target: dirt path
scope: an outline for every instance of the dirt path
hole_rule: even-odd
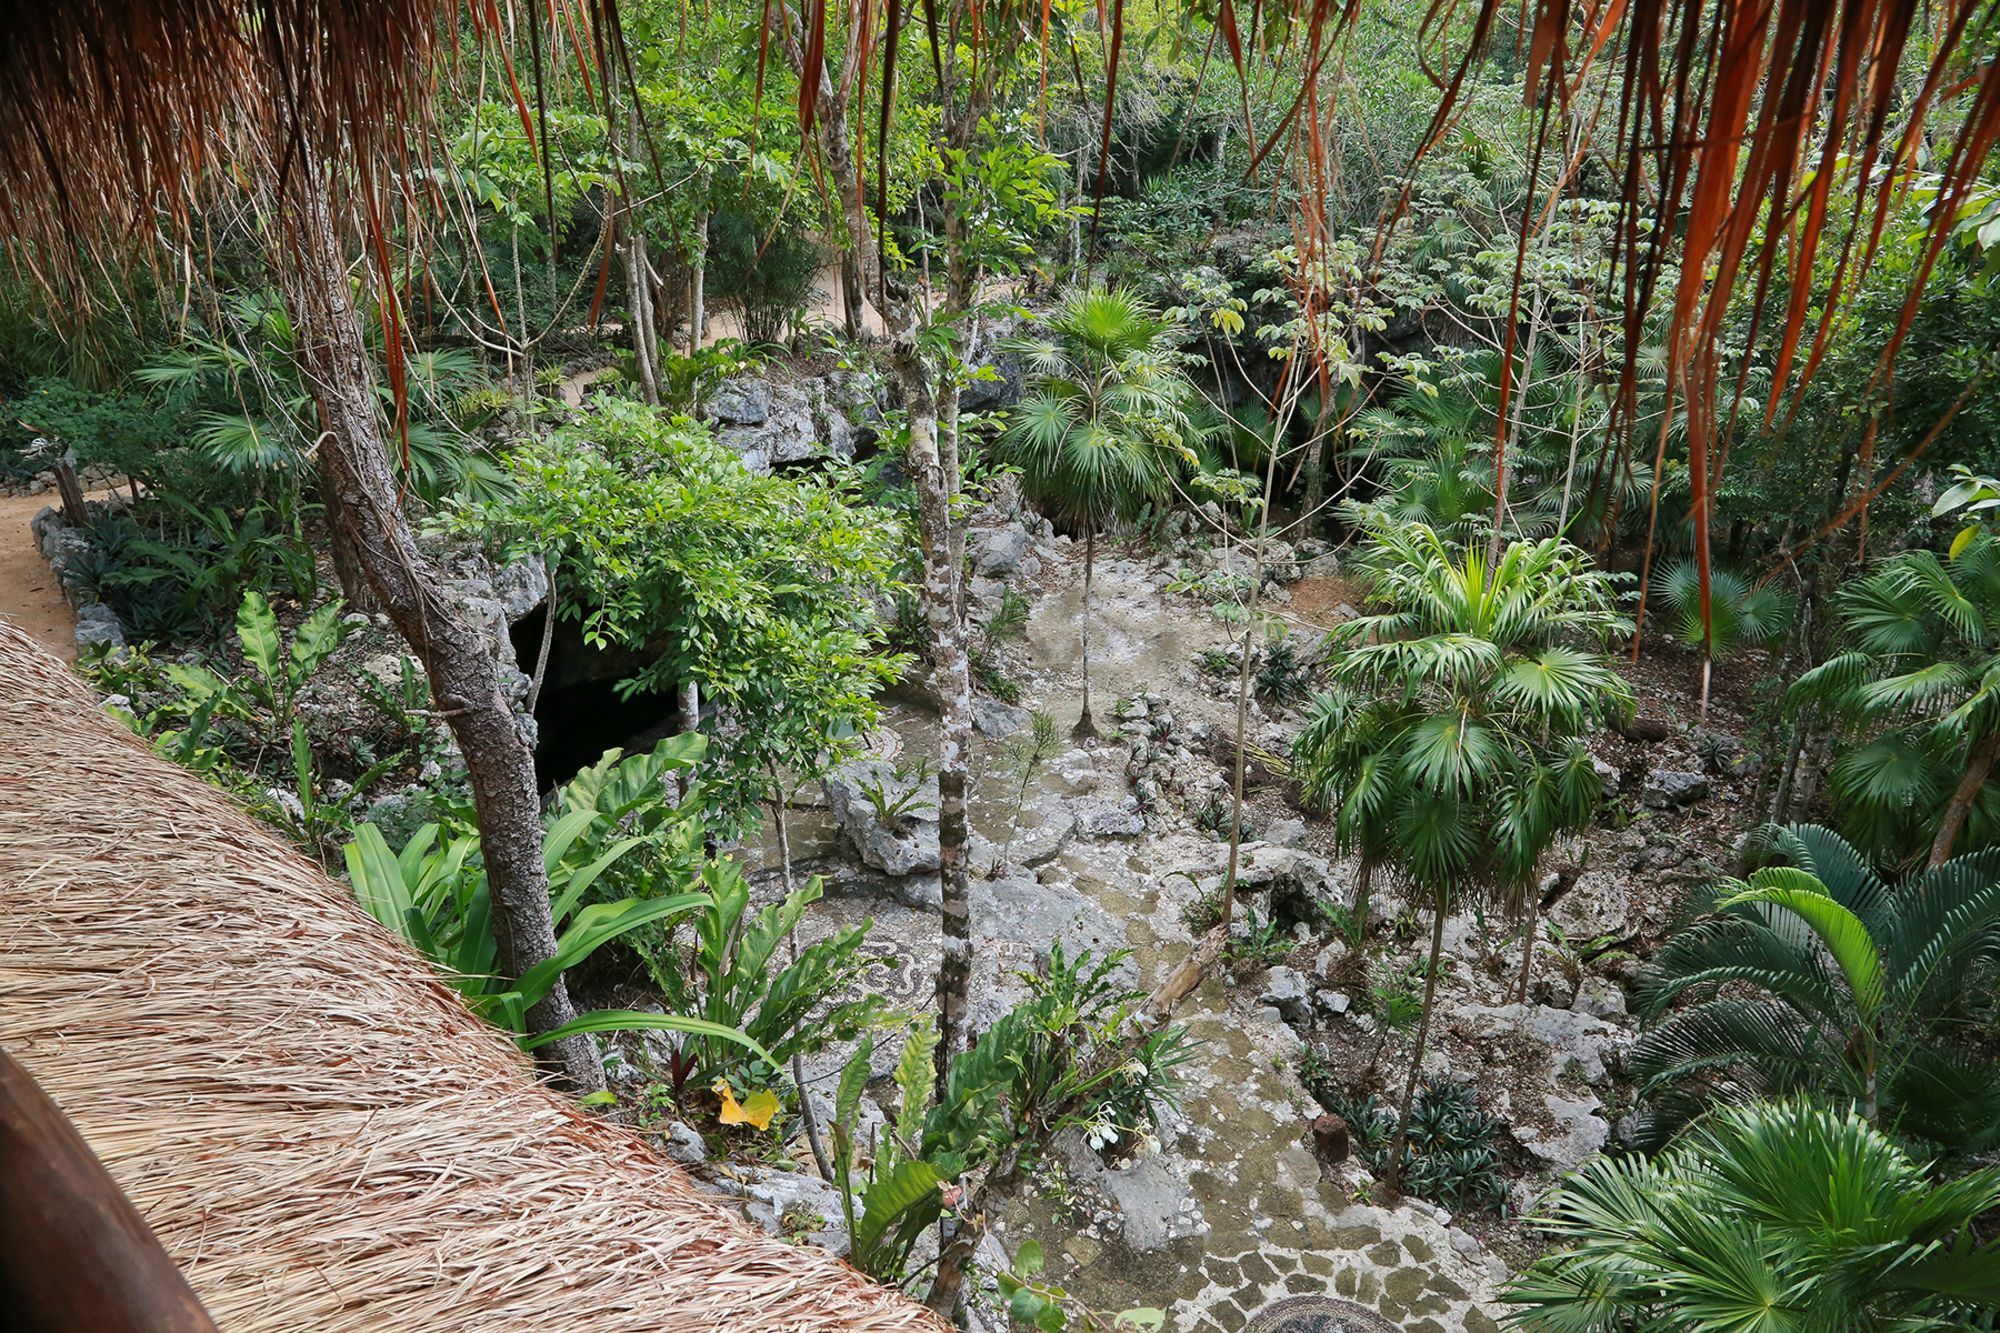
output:
[[[56,578],[36,547],[31,525],[34,516],[53,501],[51,496],[0,496],[0,614],[68,664],[76,661],[75,618]]]

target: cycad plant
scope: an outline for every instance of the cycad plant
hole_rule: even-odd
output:
[[[1974,1221],[2000,1203],[2000,1171],[1987,1169],[1941,1183],[1890,1138],[1857,1115],[1801,1099],[1728,1108],[1658,1157],[1595,1158],[1553,1195],[1543,1221],[1565,1247],[1533,1264],[1510,1288],[1514,1326],[1549,1333],[1667,1328],[1692,1333],[1815,1333],[1992,1327],[1974,1320],[2000,1309],[2000,1245],[1979,1244]]]
[[[2000,1140],[2000,1069],[1965,1040],[1993,1019],[1995,974],[2000,971],[2000,851],[1957,858],[1897,883],[1878,875],[1858,850],[1824,827],[1794,826],[1766,834],[1761,849],[1777,863],[1695,892],[1687,906],[1693,918],[1655,957],[1638,988],[1641,1015],[1649,1025],[1628,1058],[1650,1108],[1648,1132],[1661,1137],[1713,1102],[1806,1091],[1852,1103],[1868,1121],[1955,1147],[1974,1149]]]
[[[2000,833],[2000,805],[1986,788],[2000,749],[2000,545],[1992,534],[1977,529],[1961,537],[1948,556],[1917,549],[1894,556],[1849,587],[1842,598],[1842,623],[1852,646],[1801,676],[1791,689],[1793,703],[1822,705],[1844,726],[1853,744],[1833,766],[1834,788],[1846,816],[1878,855],[1901,852],[1915,830],[1929,830],[1928,865],[1943,865],[1970,828],[1974,846],[1986,846]]]
[[[1024,489],[1031,500],[1057,520],[1084,532],[1085,548],[1081,709],[1076,734],[1095,734],[1090,701],[1089,640],[1095,536],[1107,521],[1130,518],[1170,492],[1174,469],[1188,457],[1190,387],[1170,335],[1171,325],[1136,295],[1120,288],[1073,289],[1041,329],[1008,342],[1029,375],[1028,393],[1012,412],[1001,446],[1009,461],[1020,467]]]
[[[1428,902],[1434,916],[1422,1011],[1401,1113],[1406,1123],[1428,1035],[1445,919],[1459,895],[1488,889],[1531,913],[1520,990],[1532,964],[1534,888],[1541,857],[1557,836],[1586,827],[1603,792],[1583,737],[1631,707],[1632,693],[1601,649],[1609,636],[1625,628],[1612,578],[1593,569],[1584,553],[1556,539],[1509,543],[1490,571],[1479,547],[1455,548],[1430,528],[1400,524],[1377,512],[1368,523],[1374,545],[1363,564],[1375,613],[1349,621],[1332,634],[1331,688],[1317,698],[1293,751],[1307,802],[1334,813],[1337,838],[1371,870],[1391,866]],[[1387,1181],[1393,1190],[1401,1155],[1401,1130]]]

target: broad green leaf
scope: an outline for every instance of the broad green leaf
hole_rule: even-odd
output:
[[[275,686],[282,678],[281,665],[284,651],[275,615],[264,596],[254,589],[246,593],[237,618],[237,629],[246,661],[269,683]]]
[[[531,1051],[549,1043],[575,1035],[617,1031],[670,1031],[731,1042],[750,1050],[752,1054],[769,1063],[775,1063],[767,1050],[739,1030],[721,1024],[683,1015],[624,1010],[593,1010],[550,1032],[519,1038],[522,1049]]]

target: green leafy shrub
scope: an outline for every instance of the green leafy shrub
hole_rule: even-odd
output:
[[[672,738],[651,755],[635,756],[623,772],[615,759],[601,772],[598,793],[563,793],[549,814],[543,852],[557,937],[556,953],[513,982],[502,977],[492,930],[490,890],[478,861],[478,834],[465,826],[426,824],[399,850],[392,850],[374,825],[360,824],[344,853],[350,884],[361,907],[430,960],[476,1012],[510,1032],[524,1034],[527,1013],[567,971],[615,940],[713,904],[705,887],[683,885],[683,891],[607,901],[586,901],[601,878],[620,868],[659,887],[657,867],[636,869],[627,862],[647,862],[692,822],[657,781],[644,801],[600,803],[603,787],[636,792],[639,775],[668,764],[691,765],[702,753],[698,738]],[[528,1050],[575,1033],[643,1029],[673,1031],[712,1041],[736,1043],[767,1063],[772,1055],[746,1033],[693,1014],[602,1010],[582,1015],[562,1028],[521,1041]]]
[[[1103,1153],[1130,1151],[1150,1139],[1160,1114],[1176,1103],[1179,1070],[1195,1052],[1186,1030],[1175,1024],[1144,1034],[1131,1021],[1143,993],[1122,989],[1112,976],[1130,951],[1094,959],[1087,951],[1071,959],[1057,943],[1043,972],[1023,975],[1033,987],[1030,997],[1003,1016],[952,1062],[940,1096],[931,1067],[936,1036],[928,1018],[911,1024],[894,1077],[901,1099],[889,1134],[882,1135],[865,1169],[856,1159],[857,1108],[868,1074],[873,1041],[865,1039],[844,1071],[836,1099],[834,1171],[854,1245],[849,1261],[880,1280],[901,1281],[916,1238],[945,1213],[945,1187],[971,1172],[983,1172],[987,1181],[1012,1179],[1022,1160],[1068,1128],[1079,1128]],[[976,1213],[976,1198],[962,1205]]]
[[[689,1082],[703,1087],[716,1077],[739,1076],[756,1085],[779,1079],[794,1058],[852,1041],[881,1018],[885,1007],[879,996],[861,992],[859,983],[875,959],[864,952],[872,922],[846,927],[798,949],[788,963],[780,949],[795,932],[807,908],[822,896],[823,884],[817,877],[778,902],[751,913],[749,884],[733,860],[706,864],[699,880],[708,897],[691,919],[692,939],[685,947],[673,940],[646,951],[650,968],[673,1011],[698,1015],[712,1024],[747,1034],[769,1054],[761,1067],[743,1069],[747,1056],[742,1044],[695,1033],[684,1039],[668,1072],[677,1095]]]
[[[631,403],[608,399],[576,426],[520,447],[509,456],[507,494],[460,504],[449,517],[452,527],[515,554],[530,551],[554,562],[558,613],[579,623],[587,643],[642,654],[646,664],[618,686],[625,695],[672,692],[698,683],[705,708],[737,720],[711,753],[702,784],[720,836],[741,832],[769,792],[773,768],[803,771],[844,750],[879,717],[878,690],[898,676],[908,659],[881,651],[874,606],[891,588],[904,537],[899,524],[857,504],[847,475],[755,474],[696,423]]]

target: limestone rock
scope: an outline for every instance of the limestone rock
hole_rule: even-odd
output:
[[[927,776],[921,785],[884,760],[859,760],[840,767],[823,780],[832,819],[866,865],[897,877],[939,870],[940,861],[937,816],[937,778]]]
[[[1653,769],[1646,774],[1640,797],[1646,805],[1656,809],[1678,808],[1693,804],[1707,797],[1709,793],[1709,782],[1701,773],[1663,769]]]
[[[972,714],[974,727],[982,734],[995,739],[1004,738],[1025,730],[1029,727],[1031,720],[1028,710],[985,695],[975,695],[972,701]]]

